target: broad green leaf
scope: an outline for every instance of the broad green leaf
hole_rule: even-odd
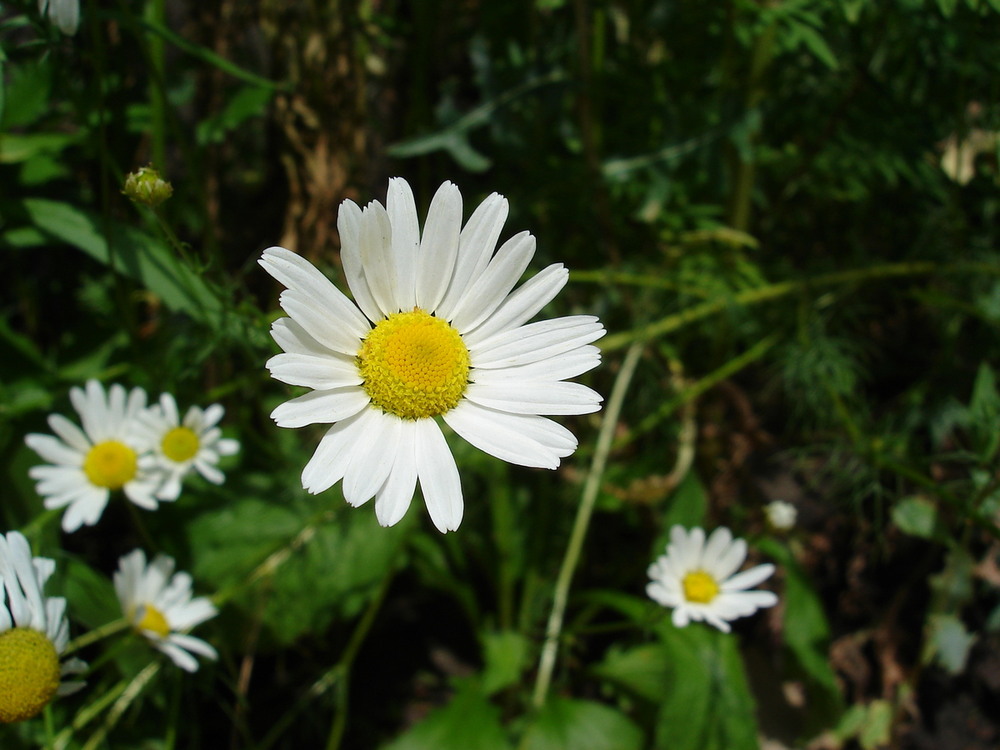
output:
[[[97,572],[80,559],[68,558],[59,561],[57,571],[62,582],[60,594],[66,598],[72,619],[92,629],[123,617],[123,613],[112,583],[111,579]]]
[[[482,638],[485,665],[482,676],[482,690],[486,695],[490,695],[520,681],[521,674],[527,664],[529,649],[528,641],[522,634],[512,631],[486,633]]]
[[[643,733],[624,714],[609,706],[591,701],[553,697],[544,706],[529,727],[518,750],[638,750],[644,746]]]
[[[426,718],[405,734],[389,744],[383,746],[381,750],[511,750],[511,745],[501,725],[500,712],[478,688],[475,681],[465,681],[447,705],[434,711]]]
[[[50,154],[57,153],[80,139],[79,135],[52,133],[34,133],[30,134],[6,134],[0,135],[0,163],[12,164],[26,161],[41,154]]]
[[[3,119],[0,124],[3,130],[28,126],[50,112],[49,99],[52,85],[53,67],[53,57],[46,57],[38,60],[24,61],[12,66],[9,62],[5,65],[6,82],[4,98]],[[6,134],[0,134],[0,141],[6,140]]]
[[[640,697],[652,702],[659,702],[663,695],[664,687],[669,684],[669,678],[672,667],[667,650],[659,644],[647,644],[628,649],[611,648],[601,663],[592,669],[596,675],[612,682]]]
[[[24,211],[35,226],[56,238],[81,250],[100,262],[104,263],[140,282],[161,298],[166,305],[176,311],[185,313],[206,324],[218,325],[222,310],[219,298],[200,276],[185,265],[161,242],[132,227],[114,222],[108,223],[111,241],[110,245],[102,230],[104,223],[99,216],[64,203],[40,198],[30,198],[23,201]]]
[[[927,640],[925,644],[924,655],[925,663],[931,659],[935,659],[950,673],[954,675],[963,671],[972,645],[975,641],[975,635],[969,633],[962,621],[955,614],[935,614],[928,617],[927,630]]]
[[[194,574],[224,590],[246,584],[252,572],[256,578],[253,587],[262,587],[267,593],[263,619],[279,642],[289,643],[305,632],[319,632],[335,618],[352,618],[359,613],[394,567],[407,522],[388,529],[379,527],[370,513],[354,512],[345,507],[342,512],[330,514],[316,513],[313,503],[282,504],[246,499],[200,516],[188,528],[195,559]]]
[[[924,497],[916,496],[902,500],[892,508],[892,520],[904,533],[926,539],[931,539],[938,535],[937,522],[937,509],[933,502]]]

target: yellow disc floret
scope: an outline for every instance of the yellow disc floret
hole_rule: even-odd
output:
[[[146,604],[140,608],[142,615],[140,620],[135,624],[135,628],[140,631],[148,631],[156,634],[162,638],[166,637],[170,634],[171,630],[170,626],[166,618],[160,610],[150,604]]]
[[[60,675],[59,659],[55,647],[45,634],[32,629],[18,627],[0,633],[0,723],[10,723],[29,719],[39,714],[50,701],[59,687]]]
[[[109,440],[94,445],[87,454],[83,466],[83,470],[92,484],[113,490],[119,489],[135,477],[137,469],[137,456],[134,450],[121,442],[114,440]]]
[[[469,354],[459,332],[443,319],[432,316],[422,309],[414,308],[412,312],[396,313],[378,323],[367,335],[357,356],[358,369],[363,380],[362,386],[371,398],[373,404],[385,411],[405,419],[422,419],[446,413],[458,404],[468,384]]]
[[[712,601],[720,592],[720,588],[714,577],[703,570],[696,570],[684,576],[682,583],[685,598],[691,602],[706,604]]]
[[[161,442],[161,449],[164,455],[173,462],[182,463],[189,460],[197,455],[200,445],[199,437],[194,431],[186,427],[178,426],[168,431],[164,436]]]

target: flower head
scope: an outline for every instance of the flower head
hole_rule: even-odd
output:
[[[457,187],[446,181],[435,194],[421,232],[413,195],[405,179],[390,179],[386,206],[374,201],[362,209],[349,200],[342,204],[338,218],[344,271],[353,303],[309,262],[284,248],[265,249],[260,265],[286,287],[279,300],[288,317],[274,322],[272,335],[283,351],[266,364],[275,379],[313,391],[278,406],[271,415],[280,427],[331,424],[301,476],[304,488],[316,494],[342,480],[345,499],[356,507],[375,497],[375,516],[384,527],[397,523],[409,507],[418,479],[432,523],[441,531],[457,529],[464,509],[459,473],[437,418],[473,445],[498,458],[524,466],[555,469],[578,445],[570,431],[543,415],[586,414],[600,409],[601,396],[583,385],[566,381],[597,366],[600,351],[590,344],[605,333],[597,317],[581,315],[527,323],[565,286],[569,272],[560,264],[553,264],[512,292],[535,252],[535,239],[525,231],[513,236],[494,251],[508,212],[507,201],[496,193],[486,198],[462,228],[462,199]]]
[[[60,663],[60,657],[68,642],[68,623],[65,616],[66,600],[60,597],[45,597],[42,592],[44,585],[55,569],[55,561],[45,558],[32,558],[27,539],[17,531],[0,536],[0,689],[0,723],[11,723],[35,717],[56,695],[64,695],[82,687],[83,682],[60,682],[64,675],[85,671],[86,665],[77,658]]]
[[[217,658],[216,650],[205,641],[185,634],[189,629],[215,616],[218,612],[209,599],[204,597],[192,598],[192,579],[187,573],[174,573],[175,561],[168,556],[159,555],[148,565],[143,551],[138,549],[119,559],[119,568],[114,575],[114,586],[125,616],[132,624],[135,631],[144,637],[156,648],[165,654],[179,667],[191,673],[199,668],[193,653],[213,660]]]
[[[652,581],[647,586],[647,595],[660,604],[673,609],[672,619],[675,626],[684,627],[691,621],[705,621],[724,632],[730,632],[728,621],[752,614],[758,609],[772,606],[777,603],[777,597],[772,591],[748,590],[773,574],[774,565],[762,564],[733,575],[746,559],[747,547],[745,540],[735,539],[726,527],[717,528],[706,541],[704,530],[697,527],[688,532],[682,526],[673,526],[666,554],[659,557],[647,570]]]
[[[172,185],[161,177],[160,172],[151,166],[140,167],[137,171],[128,174],[122,192],[134,202],[155,208],[172,196],[173,190]]]
[[[774,500],[767,504],[764,509],[768,523],[775,529],[781,531],[788,531],[794,527],[797,519],[797,510],[795,506],[785,501],[779,500]]]
[[[221,430],[217,425],[224,413],[222,405],[214,404],[205,409],[194,406],[190,407],[182,420],[174,397],[170,394],[162,394],[159,403],[145,412],[141,419],[146,438],[152,447],[156,465],[163,475],[163,482],[156,494],[159,499],[174,500],[180,495],[182,479],[192,471],[196,471],[207,480],[215,484],[222,484],[226,476],[216,467],[221,457],[233,455],[239,451],[239,442],[229,438],[223,438]]]
[[[25,443],[51,464],[32,467],[28,474],[38,481],[37,490],[45,499],[45,508],[67,508],[62,520],[62,527],[68,533],[83,525],[93,525],[100,519],[112,491],[121,489],[131,502],[146,509],[155,509],[158,504],[155,494],[162,480],[147,450],[148,446],[142,432],[140,418],[146,411],[146,393],[139,387],[127,393],[121,385],[113,384],[106,393],[99,381],[89,380],[85,389],[71,388],[70,398],[81,419],[83,429],[61,415],[49,415],[48,423],[57,436],[28,434]]]

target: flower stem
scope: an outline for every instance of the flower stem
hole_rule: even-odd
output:
[[[533,697],[533,704],[537,709],[544,705],[552,679],[569,591],[585,538],[618,421],[627,391],[643,349],[642,342],[635,342],[627,351],[616,379],[604,414],[591,467],[584,486],[571,535],[556,584],[552,608],[546,630]]]
[[[83,634],[74,639],[68,643],[62,654],[64,656],[121,631],[129,627],[130,623],[126,618],[120,618]]]

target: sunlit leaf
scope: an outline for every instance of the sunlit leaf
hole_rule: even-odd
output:
[[[638,750],[643,747],[643,734],[625,715],[609,706],[591,701],[552,697],[539,712],[525,734],[518,750]]]

